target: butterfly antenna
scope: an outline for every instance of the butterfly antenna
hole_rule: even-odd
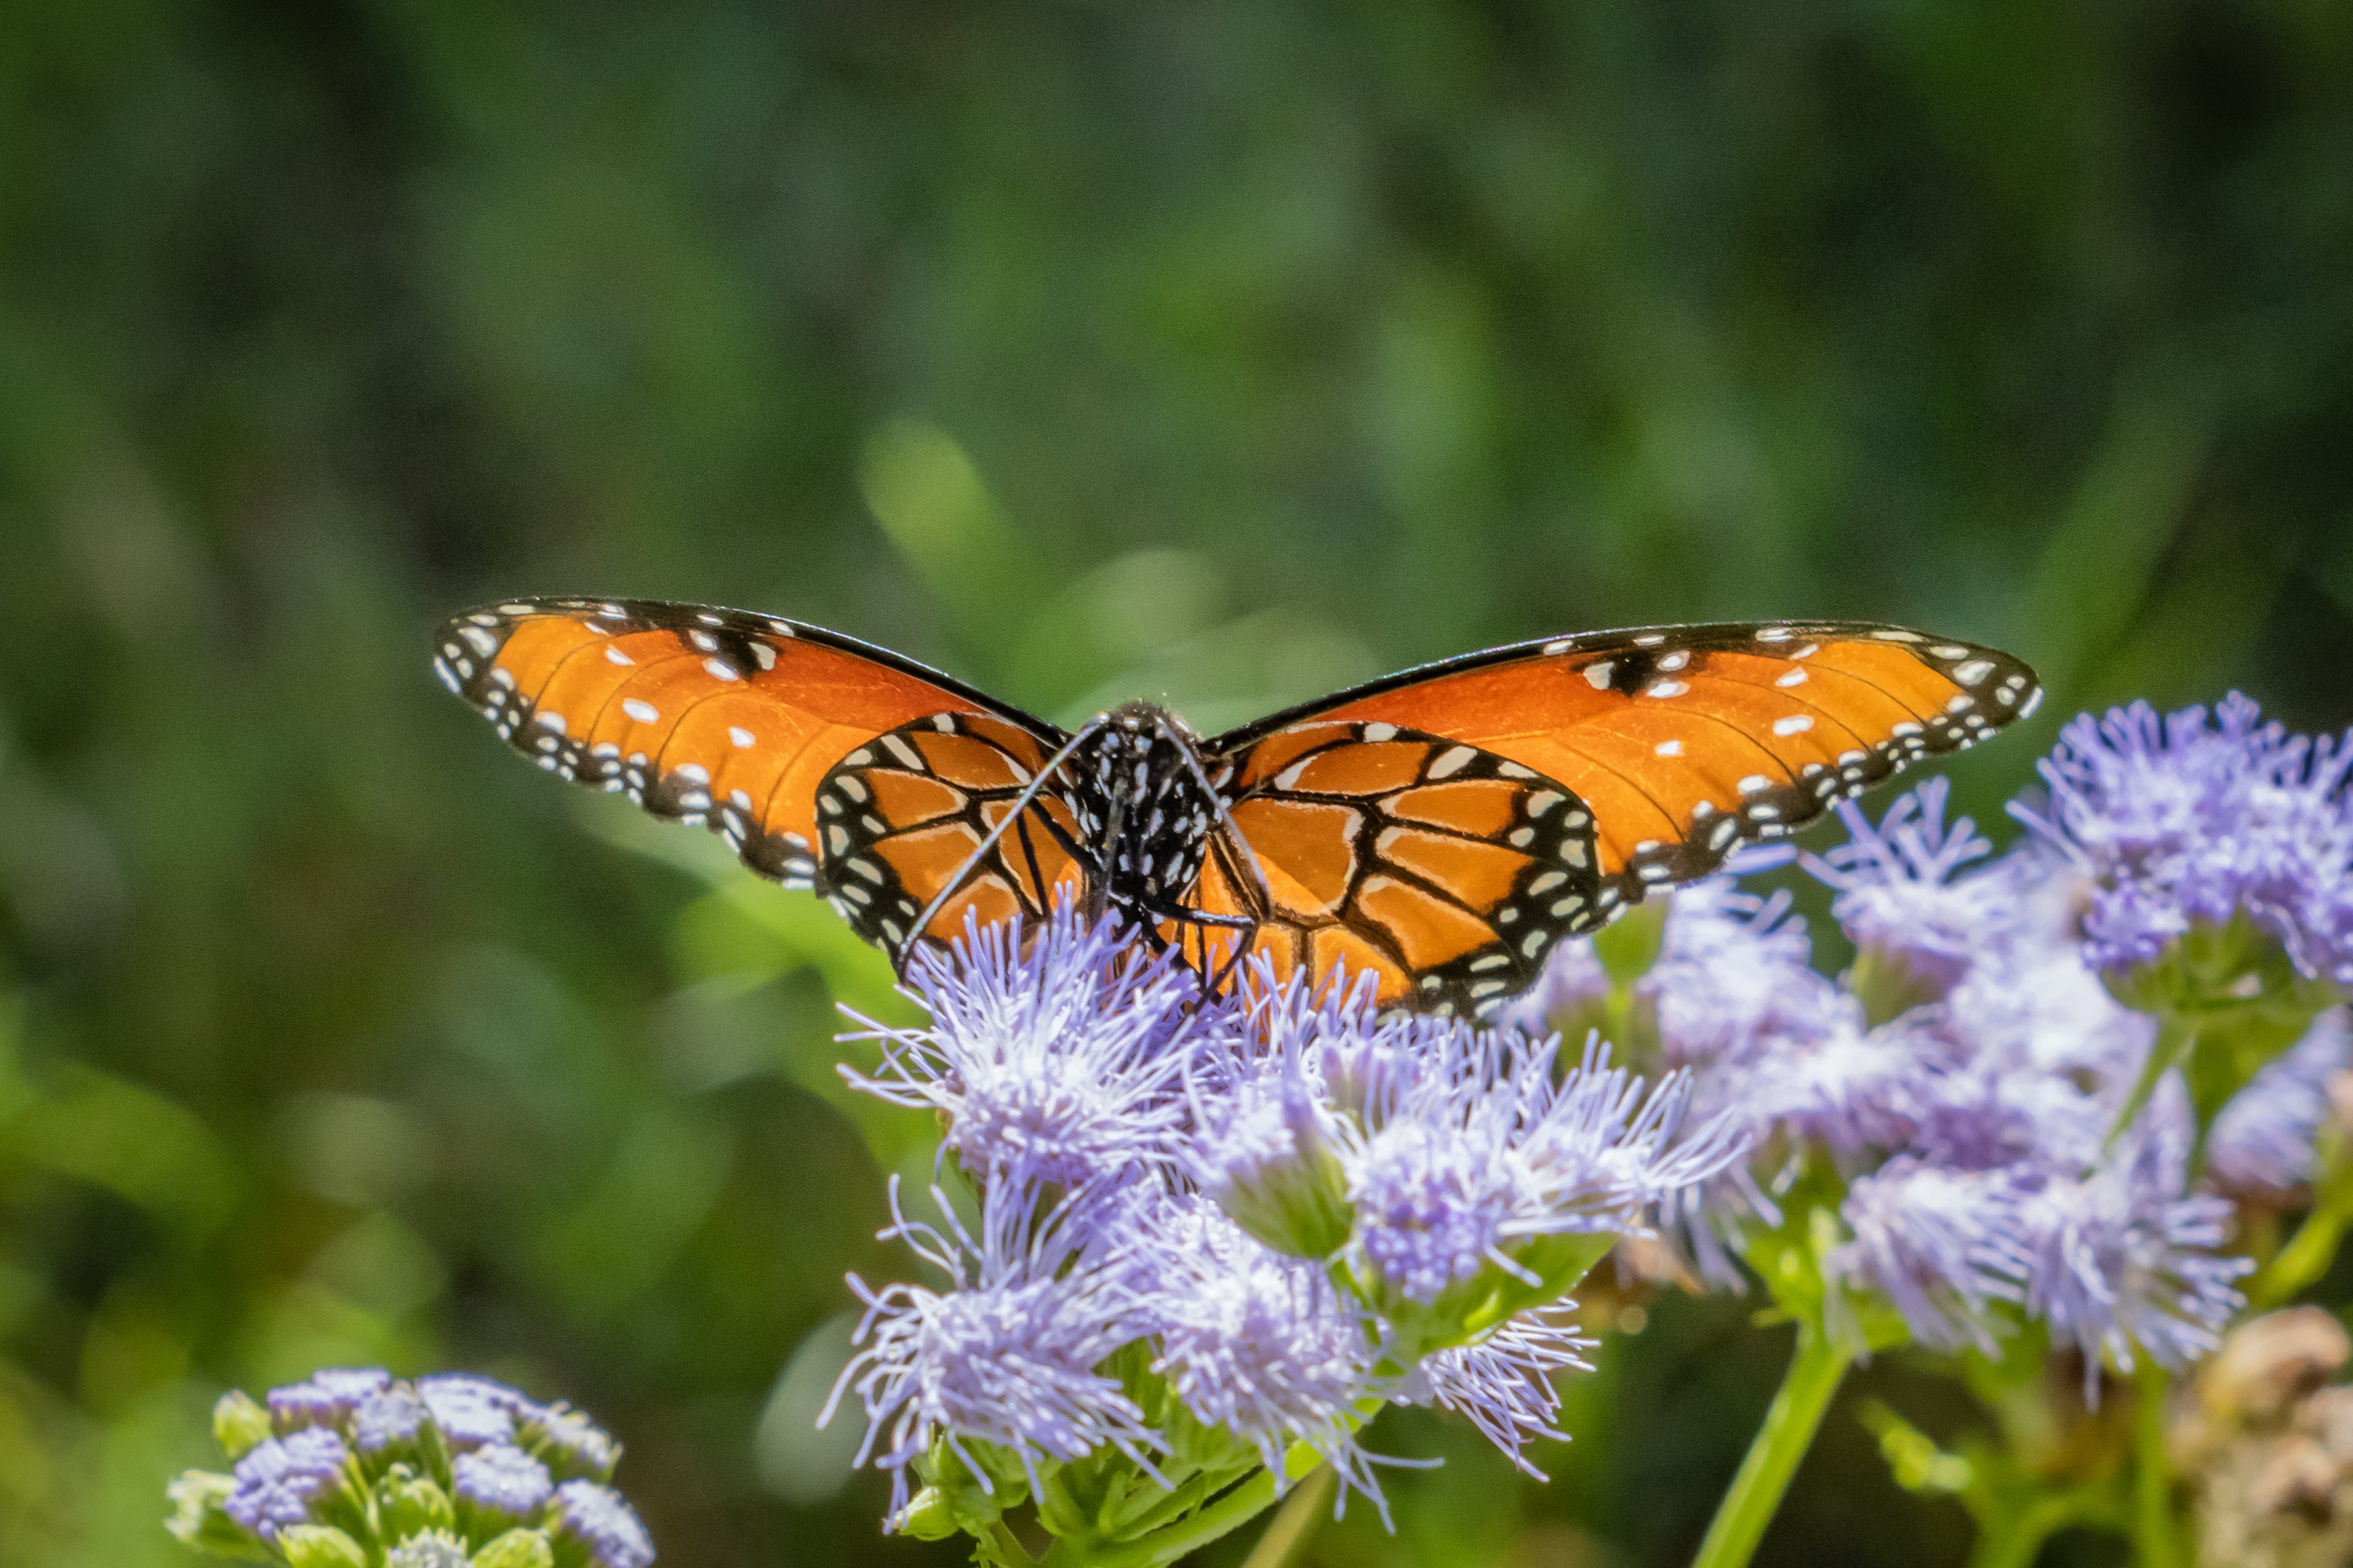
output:
[[[1046,784],[1082,743],[1107,721],[1108,715],[1099,717],[1081,728],[1047,761],[1014,802],[1012,806],[943,884],[911,928],[908,935],[892,954],[893,969],[902,974],[917,942],[927,930],[937,912],[958,890],[1010,827],[1018,821]],[[1042,905],[1047,891],[1041,882],[1038,891]]]

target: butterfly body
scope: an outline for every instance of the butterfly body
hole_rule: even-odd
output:
[[[1704,876],[1740,843],[1781,836],[1920,757],[1966,747],[2031,709],[2040,693],[2027,667],[1995,650],[1885,626],[1826,622],[1646,628],[1522,643],[1413,670],[1206,739],[1158,704],[1128,702],[1070,732],[878,647],[776,616],[648,601],[534,600],[466,613],[442,628],[436,668],[510,742],[560,776],[624,794],[649,812],[718,831],[754,871],[818,893],[896,960],[980,922],[1039,913],[1061,899],[1114,911],[1221,984],[1252,956],[1281,973],[1374,973],[1384,999],[1440,1012],[1486,1015],[1532,982],[1557,941],[1595,929],[1651,889]]]

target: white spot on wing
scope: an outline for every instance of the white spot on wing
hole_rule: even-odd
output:
[[[1775,721],[1772,726],[1773,732],[1778,736],[1788,736],[1804,732],[1811,729],[1814,723],[1812,716],[1800,714],[1784,717]]]
[[[638,699],[632,698],[624,700],[622,706],[624,713],[629,718],[640,723],[653,723],[659,720],[659,711],[652,705]]]

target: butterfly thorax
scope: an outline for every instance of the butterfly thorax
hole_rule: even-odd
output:
[[[1066,799],[1078,823],[1083,846],[1095,861],[1095,895],[1103,903],[1140,912],[1166,913],[1198,876],[1219,808],[1207,787],[1213,775],[1201,756],[1198,740],[1180,718],[1155,704],[1137,700],[1113,710],[1084,735],[1064,768]]]

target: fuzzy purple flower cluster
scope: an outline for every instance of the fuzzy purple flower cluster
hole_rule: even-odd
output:
[[[610,1483],[620,1445],[589,1418],[566,1405],[543,1405],[502,1384],[470,1374],[444,1374],[401,1382],[381,1369],[325,1369],[268,1394],[263,1403],[232,1392],[215,1409],[215,1433],[235,1464],[229,1474],[190,1470],[173,1484],[171,1531],[192,1546],[221,1555],[267,1558],[307,1568],[650,1568],[655,1550],[640,1519]]]
[[[1606,963],[1615,933],[1566,946],[1524,1011],[1564,1026],[1605,1021],[1631,1058],[1690,1071],[1697,1110],[1742,1119],[1754,1157],[1686,1197],[1677,1233],[1703,1277],[1737,1289],[1755,1239],[1788,1226],[1792,1205],[1832,1205],[1841,1240],[1821,1262],[1826,1289],[1894,1309],[1911,1340],[1934,1349],[1986,1349],[2030,1321],[2082,1352],[2087,1388],[2143,1355],[2175,1370],[2210,1351],[2243,1300],[2236,1284],[2254,1265],[2228,1252],[2236,1196],[2287,1194],[2308,1175],[2328,1079],[2349,1065],[2342,997],[2353,895],[2353,817],[2343,743],[2287,736],[2234,696],[2211,718],[2200,709],[2160,720],[2143,706],[2074,721],[2043,770],[2050,798],[2012,808],[2034,832],[1999,858],[1966,818],[1947,823],[1941,779],[1895,801],[1875,825],[1853,805],[1841,807],[1849,842],[1802,864],[1832,892],[1831,911],[1855,958],[1838,980],[1819,972],[1787,890],[1763,897],[1739,884],[1788,858],[1757,855],[1674,897],[1654,933],[1655,957],[1630,978]],[[2178,1057],[2154,1056],[2159,1041],[2235,1026],[2219,1011],[2170,1020],[2149,995],[2198,999],[2201,935],[2230,927],[2276,945],[2286,995],[2269,997],[2259,964],[2233,971],[2227,1004],[2303,1035],[2202,1126]]]
[[[1746,1144],[1731,1121],[1692,1121],[1686,1073],[1647,1086],[1591,1048],[1563,1061],[1558,1040],[1378,1010],[1367,983],[1314,987],[1254,971],[1231,998],[1205,995],[1195,973],[1109,922],[1090,926],[1067,909],[1037,926],[972,929],[952,952],[919,959],[909,983],[933,1020],[922,1030],[871,1030],[881,1061],[856,1088],[945,1116],[941,1158],[963,1177],[957,1195],[935,1186],[936,1223],[900,1216],[891,1229],[938,1273],[938,1282],[873,1287],[851,1279],[868,1310],[835,1399],[855,1398],[869,1423],[863,1457],[895,1475],[893,1523],[921,1534],[970,1529],[1026,1497],[1056,1532],[1130,1539],[1187,1497],[1261,1472],[1277,1490],[1321,1461],[1363,1495],[1381,1500],[1360,1430],[1391,1400],[1457,1409],[1525,1467],[1530,1440],[1556,1436],[1553,1372],[1582,1363],[1564,1294],[1616,1242],[1740,1159]]]
[[[2073,721],[2042,767],[2050,798],[2017,814],[2082,871],[2090,886],[2082,926],[2085,958],[2103,971],[2149,964],[2190,931],[2242,918],[2279,942],[2304,974],[2353,984],[2353,815],[2345,807],[2348,776],[2353,774],[2353,738],[2292,736],[2277,722],[2263,722],[2253,701],[2233,693],[2210,713],[2201,707],[2161,716],[2145,703]]]
[[[1454,1409],[1525,1468],[1532,1440],[1557,1436],[1556,1373],[1583,1363],[1566,1291],[1625,1238],[1664,1236],[1702,1281],[1744,1289],[1777,1247],[1768,1280],[1787,1309],[1853,1344],[1988,1350],[2032,1321],[2080,1355],[2088,1396],[2106,1371],[2183,1366],[2213,1348],[2253,1265],[2230,1252],[2235,1197],[2281,1202],[2312,1174],[2314,1141],[2352,1050],[2342,1009],[2353,956],[2353,817],[2346,743],[2289,736],[2235,696],[2211,715],[2132,709],[2075,721],[2042,769],[2049,794],[2013,808],[2032,832],[2000,857],[1932,781],[1873,820],[1846,805],[1847,843],[1805,859],[1855,958],[1837,978],[1820,972],[1790,894],[1743,885],[1793,858],[1761,850],[1556,952],[1544,979],[1494,1029],[1377,1009],[1368,984],[1246,971],[1228,996],[1115,923],[977,929],[910,973],[929,1027],[868,1030],[881,1059],[853,1086],[944,1120],[937,1220],[894,1219],[938,1281],[854,1288],[868,1308],[834,1399],[863,1407],[866,1458],[893,1473],[895,1528],[990,1542],[1003,1510],[1027,1501],[1057,1537],[1134,1551],[1245,1497],[1252,1473],[1274,1494],[1320,1463],[1379,1503],[1365,1425],[1392,1401]]]

